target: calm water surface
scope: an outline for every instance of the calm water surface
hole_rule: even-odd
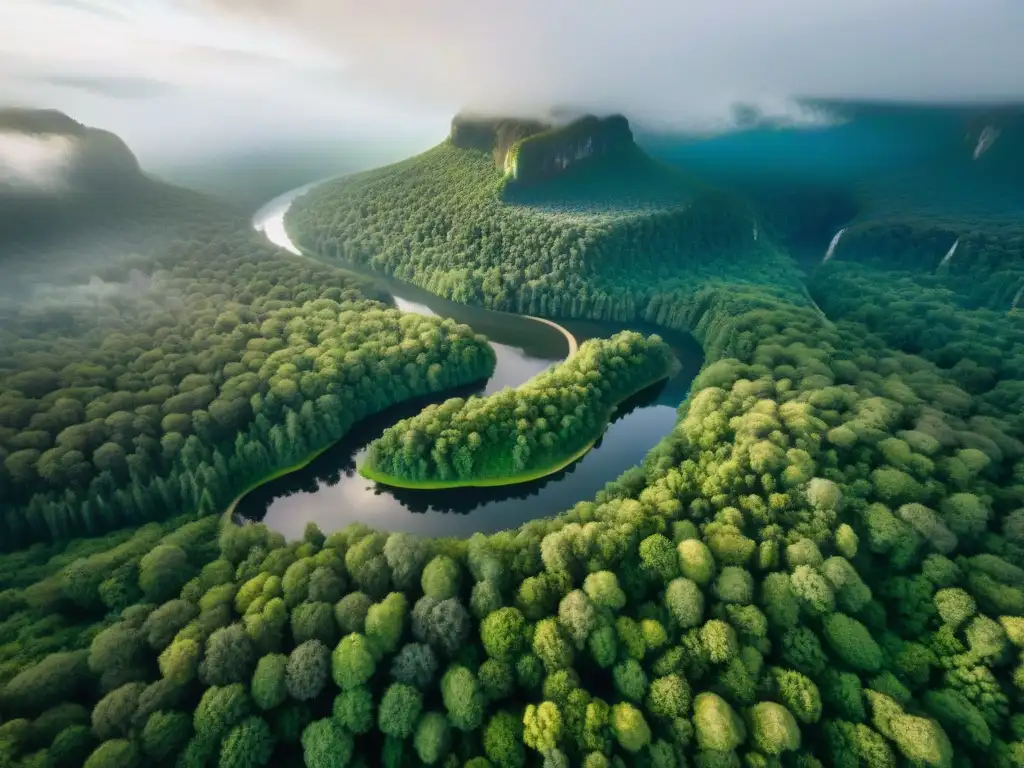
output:
[[[374,273],[373,277],[388,288],[401,310],[452,318],[489,337],[498,362],[493,376],[484,384],[402,404],[362,421],[341,441],[303,469],[266,484],[247,495],[235,509],[240,516],[264,522],[290,539],[300,538],[307,523],[314,522],[327,534],[359,520],[381,530],[404,531],[435,536],[466,536],[474,532],[490,532],[515,527],[531,519],[553,515],[594,494],[627,469],[641,462],[646,453],[673,427],[676,412],[702,362],[701,348],[691,337],[640,324],[616,324],[586,321],[558,321],[582,343],[588,338],[605,337],[625,328],[661,335],[671,345],[679,364],[670,378],[623,403],[599,443],[581,459],[557,473],[533,482],[509,487],[420,491],[390,488],[364,478],[356,472],[369,443],[397,421],[416,414],[427,404],[517,386],[565,357],[569,343],[557,329],[522,316],[466,306],[441,299],[421,289]],[[273,200],[254,216],[253,225],[280,246],[298,252],[283,229],[283,216],[290,203],[312,184]]]

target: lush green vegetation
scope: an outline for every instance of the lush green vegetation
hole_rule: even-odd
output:
[[[860,261],[883,267],[908,269],[939,276],[942,284],[961,294],[969,305],[1005,312],[1021,306],[1020,293],[1024,288],[1024,227],[1015,222],[969,222],[930,217],[902,217],[897,220],[872,220],[852,226],[844,233],[835,256],[843,260]]]
[[[102,275],[109,292],[56,311],[23,304],[5,319],[0,402],[0,448],[3,452],[3,541],[6,546],[100,531],[166,516],[186,506],[214,513],[255,480],[339,439],[356,420],[398,401],[487,377],[493,367],[493,352],[465,326],[400,313],[364,297],[351,277],[287,257],[246,237],[180,245],[133,268],[128,263]],[[130,267],[147,276],[136,293],[127,291]]]
[[[634,147],[622,157],[578,164],[549,183],[512,188],[488,151],[455,146],[449,140],[428,152],[392,166],[322,184],[303,196],[289,212],[286,223],[294,241],[312,252],[386,273],[456,301],[527,314],[629,322],[662,312],[667,304],[690,303],[709,280],[781,286],[795,296],[802,294],[794,264],[780,256],[765,238],[756,239],[750,208],[727,193],[711,189],[650,159]]]
[[[381,482],[418,487],[452,487],[482,482],[516,482],[525,477],[534,478],[558,469],[598,439],[618,403],[668,375],[671,364],[671,351],[657,335],[647,338],[636,332],[622,332],[609,339],[589,339],[569,359],[514,389],[508,388],[486,397],[457,398],[429,407],[415,417],[398,422],[371,444],[362,473]]]
[[[812,294],[831,318],[853,320],[866,326],[893,347],[925,358],[937,365],[963,389],[976,397],[977,407],[981,413],[1018,422],[1024,411],[1024,313],[975,308],[970,298],[950,288],[942,275],[920,274],[895,270],[882,273],[863,264],[833,262],[817,272],[811,286]]]
[[[364,278],[283,254],[210,199],[152,183],[141,202],[116,211],[130,217],[144,201],[151,216],[129,221],[112,238],[75,231],[63,248],[49,240],[20,239],[11,249],[5,274],[23,290],[3,297],[0,330],[0,546],[7,548],[97,533],[179,514],[184,509],[217,512],[255,481],[338,440],[355,421],[399,401],[486,378],[494,367],[493,351],[467,327],[434,318],[404,315],[380,302],[390,298]]]
[[[827,323],[811,309],[740,287],[709,296],[691,324],[712,356],[671,435],[636,469],[558,518],[467,541],[427,540],[355,526],[327,537],[310,528],[304,541],[287,544],[260,525],[224,526],[214,555],[206,537],[154,548],[137,566],[141,602],[109,618],[82,656],[52,655],[11,680],[0,695],[8,753],[43,760],[77,747],[93,766],[121,759],[234,765],[241,747],[253,766],[301,752],[308,765],[525,765],[542,757],[557,764],[683,765],[684,755],[706,765],[783,762],[804,765],[1019,764],[1024,540],[1017,531],[1024,494],[1019,424],[975,415],[976,401],[943,367],[893,349],[861,322]],[[36,562],[56,594],[82,584],[82,599],[101,603],[90,561],[44,565],[52,553],[40,548],[17,556],[19,569]],[[17,611],[36,588],[16,588],[5,600]]]
[[[523,137],[514,143],[509,149],[503,163],[503,170],[508,174],[510,183],[533,184],[559,176],[577,164],[586,164],[592,162],[593,158],[604,158],[630,155],[634,148],[632,136],[627,120],[620,115],[601,119],[591,116],[584,117],[563,126],[555,127]]]
[[[315,210],[331,225],[303,243],[383,268],[468,300],[519,310],[571,294],[566,284],[607,293],[557,305],[568,314],[636,317],[691,332],[703,345],[707,361],[673,428],[642,464],[561,515],[501,533],[455,541],[377,532],[359,524],[326,536],[311,526],[302,541],[287,542],[265,527],[202,516],[210,507],[183,493],[177,500],[178,519],[56,545],[36,544],[0,559],[0,766],[258,766],[303,761],[312,767],[441,765],[447,768],[741,766],[1024,766],[1024,454],[1018,317],[981,309],[937,278],[836,261],[812,276],[808,289],[826,314],[811,305],[791,261],[762,238],[750,246],[672,244],[674,214],[626,217],[616,224],[581,213],[557,216],[501,201],[498,186],[470,183],[469,171],[498,182],[485,153],[445,146],[401,166],[327,188],[292,217],[311,224]],[[356,297],[280,292],[281,307],[257,303],[277,290],[245,282],[235,313],[260,305],[285,327],[268,337],[285,345],[331,335],[349,300],[361,311],[344,328],[361,334],[363,314],[445,335],[480,357],[482,347],[468,332],[405,317]],[[175,342],[169,365],[216,330],[215,316]],[[380,371],[370,397],[389,375],[346,354],[337,360],[338,377]],[[242,280],[255,268],[243,263],[221,276],[215,251],[189,271]],[[558,239],[575,228],[592,236],[570,271],[571,247]],[[44,336],[23,325],[19,345]],[[318,282],[339,273],[306,266]],[[333,302],[321,317],[304,302]],[[665,241],[668,251],[624,247]],[[270,429],[297,422],[280,411]],[[231,474],[215,465],[202,481]],[[513,279],[486,282],[490,268]],[[413,341],[393,330],[398,351]],[[290,260],[281,280],[304,269]]]

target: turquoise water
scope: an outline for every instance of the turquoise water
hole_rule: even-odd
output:
[[[1024,217],[1024,107],[957,107],[826,104],[821,107],[836,120],[833,124],[808,128],[756,127],[713,137],[646,133],[637,128],[637,142],[653,156],[696,174],[709,182],[740,189],[754,200],[775,234],[798,255],[804,250],[820,254],[838,229],[848,224],[895,218],[926,218],[968,224],[1013,222]]]

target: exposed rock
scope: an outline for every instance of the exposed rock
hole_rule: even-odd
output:
[[[534,120],[486,117],[460,113],[452,121],[450,140],[454,146],[492,152],[496,163],[515,183],[527,184],[558,176],[569,168],[591,159],[631,151],[634,146],[632,132],[625,117],[618,115],[602,118],[588,115],[558,127]]]
[[[552,125],[535,120],[501,117],[497,118],[461,113],[452,118],[450,140],[453,145],[461,148],[474,149],[493,153],[496,166],[503,169],[508,151],[520,140],[550,129]]]
[[[606,157],[629,152],[634,148],[633,137],[627,120],[619,115],[601,119],[591,116],[584,117],[565,126],[534,135],[517,143],[505,157],[505,171],[515,182],[525,184],[536,182],[559,175],[571,167],[599,157]]]

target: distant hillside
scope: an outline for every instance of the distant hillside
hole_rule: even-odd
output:
[[[130,148],[115,134],[86,126],[54,110],[0,109],[0,267],[5,278],[0,283],[0,299],[19,299],[31,285],[87,282],[97,271],[139,258],[182,238],[183,230],[195,238],[213,237],[215,233],[248,229],[244,215],[204,195],[158,181],[143,172]]]
[[[933,152],[918,160],[857,184],[861,207],[838,243],[833,258],[844,260],[869,261],[882,266],[935,273],[973,304],[1005,311],[1019,304],[1024,281],[1024,111],[1003,109],[933,115],[937,125],[931,130],[940,137]]]
[[[653,160],[636,147],[626,118],[584,118],[558,128],[523,120],[470,118],[456,117],[450,137],[433,149],[395,165],[325,183],[304,196],[291,208],[286,223],[294,240],[313,252],[391,274],[452,300],[533,314],[623,320],[657,317],[661,307],[675,304],[654,299],[662,293],[691,297],[704,279],[730,277],[745,283],[780,283],[799,293],[791,266],[762,235],[747,202]]]
[[[189,218],[211,201],[195,193],[164,184],[143,173],[134,154],[118,136],[108,131],[87,127],[58,111],[57,110],[0,109],[0,246],[0,256],[7,275],[43,269],[45,264],[89,263],[97,237],[106,244],[101,251],[108,252],[109,236],[114,232],[126,248],[148,236],[138,231],[156,226],[161,228],[184,215]]]
[[[810,267],[820,263],[833,236],[846,228],[833,254],[834,259],[872,261],[878,265],[934,271],[942,264],[950,286],[969,297],[972,303],[1004,309],[1024,285],[1024,109],[1009,107],[962,107],[821,103],[821,107],[839,118],[834,125],[804,129],[757,128],[710,138],[646,134],[639,137],[640,144],[657,157],[749,196],[768,230]],[[953,258],[942,263],[955,243]]]
[[[63,177],[70,191],[95,191],[101,187],[106,190],[135,185],[143,179],[137,159],[125,143],[116,135],[107,131],[88,127],[55,110],[40,110],[17,108],[0,108],[0,137],[19,137],[24,141],[43,141],[57,139],[63,155]],[[0,194],[14,194],[18,191],[25,192],[26,184],[16,184],[17,179],[8,179],[6,186],[0,174]],[[0,153],[0,166],[6,161],[4,155]]]

